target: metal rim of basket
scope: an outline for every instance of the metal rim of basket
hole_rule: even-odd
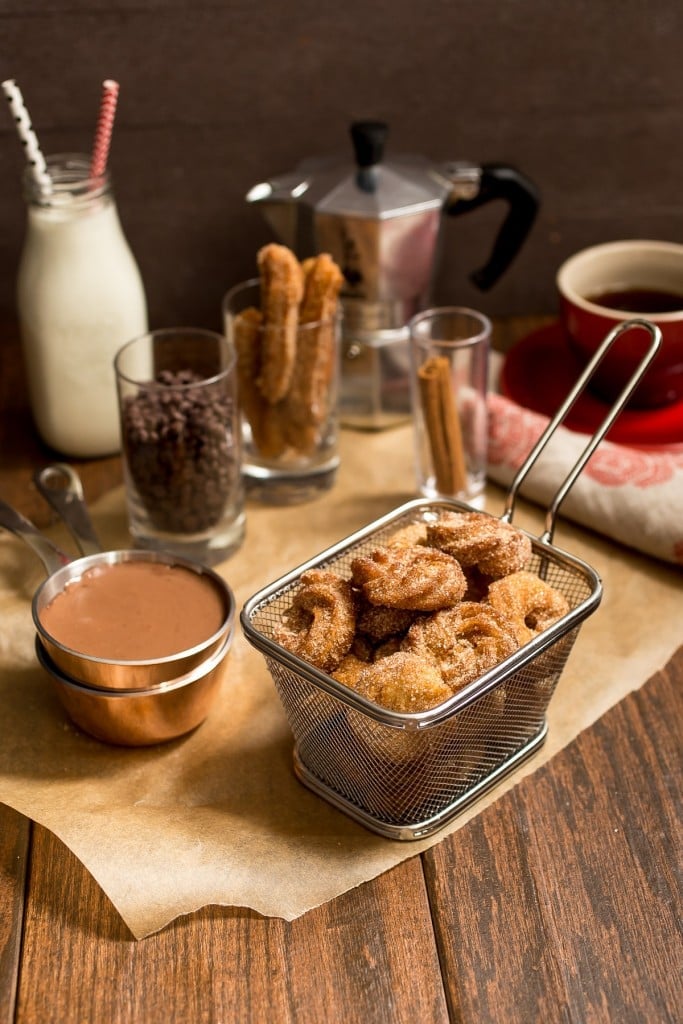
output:
[[[421,729],[430,728],[458,714],[532,661],[582,622],[597,608],[602,596],[602,585],[599,575],[585,562],[528,534],[533,550],[539,557],[561,565],[585,582],[589,594],[558,621],[440,705],[425,711],[408,713],[392,711],[379,706],[284,648],[254,626],[253,619],[259,611],[291,590],[302,574],[309,569],[336,563],[376,534],[407,518],[415,522],[421,515],[436,516],[439,510],[470,511],[470,506],[452,499],[417,499],[407,502],[323,551],[261,590],[246,602],[241,612],[241,624],[246,637],[254,647],[344,703],[383,724],[402,729]]]

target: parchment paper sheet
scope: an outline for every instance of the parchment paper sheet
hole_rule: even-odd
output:
[[[36,557],[19,540],[0,530],[0,800],[53,831],[76,854],[108,895],[137,939],[160,929],[176,917],[209,904],[240,906],[290,920],[441,841],[556,753],[621,698],[659,669],[682,641],[682,573],[561,521],[554,544],[583,558],[602,575],[606,594],[598,611],[584,623],[549,709],[549,738],[541,752],[436,836],[417,842],[398,842],[373,835],[299,785],[291,769],[291,734],[262,656],[247,644],[238,626],[223,689],[209,719],[189,737],[153,748],[131,750],[106,746],[80,733],[65,716],[34,656],[30,600],[44,573]],[[414,496],[412,432],[408,426],[376,434],[342,433],[342,466],[336,487],[319,501],[289,508],[248,507],[247,538],[241,550],[217,569],[233,587],[239,609],[252,593],[352,531]],[[129,547],[122,490],[118,488],[91,509],[96,527],[106,547]],[[541,510],[520,501],[514,522],[537,534],[543,531]],[[487,491],[487,511],[501,513],[504,493],[493,485]],[[63,528],[55,526],[51,534],[67,551],[75,550]]]

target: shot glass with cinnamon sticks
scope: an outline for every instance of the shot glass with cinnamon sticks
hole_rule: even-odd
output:
[[[472,309],[451,306],[430,309],[416,315],[410,322],[411,380],[415,434],[417,489],[427,498],[454,497],[463,500],[476,507],[482,507],[486,472],[487,436],[486,398],[491,324],[487,317]]]

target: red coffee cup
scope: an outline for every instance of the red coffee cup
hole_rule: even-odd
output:
[[[608,332],[618,323],[635,318],[645,319],[659,326],[663,337],[661,348],[629,403],[633,408],[653,408],[668,405],[683,398],[683,245],[669,242],[642,240],[625,240],[601,244],[580,251],[563,263],[557,272],[556,283],[560,299],[560,316],[570,345],[584,364],[588,362]],[[633,330],[624,334],[607,354],[592,378],[590,386],[605,401],[614,402],[634,372],[648,345],[650,335],[644,330]]]

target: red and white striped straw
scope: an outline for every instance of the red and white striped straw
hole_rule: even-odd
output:
[[[13,79],[9,79],[2,82],[2,88],[9,105],[21,143],[24,147],[26,158],[34,178],[44,193],[49,194],[52,190],[52,181],[48,172],[46,162],[41,150],[20,90]]]
[[[99,115],[96,129],[90,168],[91,177],[98,177],[105,173],[109,154],[119,90],[119,84],[112,80],[103,81]]]

